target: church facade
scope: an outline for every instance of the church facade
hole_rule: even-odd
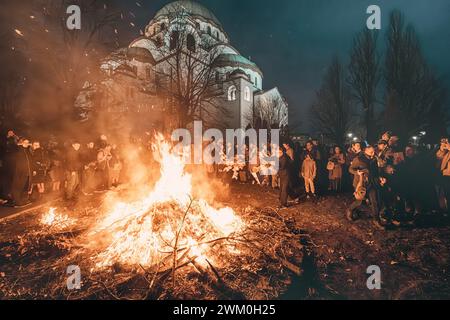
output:
[[[196,56],[200,55],[208,60],[214,73],[215,103],[227,111],[228,116],[223,119],[222,127],[234,129],[253,127],[256,118],[267,122],[267,110],[272,108],[277,115],[271,118],[279,127],[288,126],[288,105],[276,87],[267,91],[263,89],[263,73],[255,63],[241,55],[238,50],[231,45],[230,40],[218,19],[205,7],[193,1],[182,0],[170,3],[160,9],[146,27],[143,35],[130,43],[128,47],[115,51],[101,63],[102,80],[95,84],[87,81],[75,104],[82,119],[88,119],[90,114],[95,113],[113,114],[119,117],[131,114],[139,121],[145,123],[152,122],[155,127],[163,124],[170,111],[170,99],[160,93],[161,75],[166,75],[173,74],[173,66],[169,61],[173,47],[174,33],[179,37],[180,16],[184,17],[182,25],[188,25],[187,39],[183,42],[187,52],[195,52]],[[276,106],[263,106],[266,103],[277,101]]]

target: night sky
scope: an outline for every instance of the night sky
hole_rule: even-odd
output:
[[[257,63],[264,73],[264,83],[265,90],[277,85],[288,101],[292,111],[291,122],[301,122],[301,126],[295,131],[309,131],[306,112],[314,97],[315,92],[321,84],[321,79],[333,56],[337,54],[344,63],[348,63],[348,55],[354,35],[365,27],[367,18],[366,9],[371,4],[378,4],[382,11],[382,35],[378,40],[384,40],[389,14],[392,9],[399,9],[404,13],[406,22],[415,25],[424,52],[430,64],[444,79],[450,89],[450,0],[444,0],[289,0],[198,0],[218,17],[229,36],[232,44],[245,56]],[[159,9],[171,1],[165,0],[138,0],[139,5],[132,1],[121,1],[128,9],[133,11],[136,16],[136,36],[138,36],[138,28],[143,28]]]

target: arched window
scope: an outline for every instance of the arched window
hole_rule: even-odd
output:
[[[163,31],[167,28],[166,27],[165,23],[162,23],[160,27],[160,30]]]
[[[195,38],[192,34],[188,34],[187,37],[186,42],[187,40],[187,49],[192,52],[195,52],[196,48],[196,43]]]
[[[171,35],[170,42],[170,50],[173,50],[177,48],[178,46],[179,35],[179,31],[173,31]]]
[[[212,31],[210,26],[207,26],[207,32],[210,36],[212,33]]]
[[[228,101],[234,101],[236,100],[236,96],[237,90],[235,86],[233,85],[228,88]]]
[[[219,39],[219,33],[220,32],[216,31],[216,39]]]
[[[251,94],[250,89],[247,85],[244,90],[244,99],[247,101],[251,101]]]
[[[255,83],[254,81],[255,87],[258,87],[258,79],[256,75],[255,77]]]

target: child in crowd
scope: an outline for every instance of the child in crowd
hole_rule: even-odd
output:
[[[305,183],[305,187],[308,199],[310,198],[310,194],[315,197],[315,188],[314,181],[316,177],[317,172],[317,168],[316,163],[312,158],[310,153],[308,153],[305,158],[303,162],[301,171],[301,175],[303,178]]]

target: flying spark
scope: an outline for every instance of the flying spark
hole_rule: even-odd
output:
[[[21,30],[17,29],[14,30],[16,34],[22,37],[24,36],[24,35]]]

